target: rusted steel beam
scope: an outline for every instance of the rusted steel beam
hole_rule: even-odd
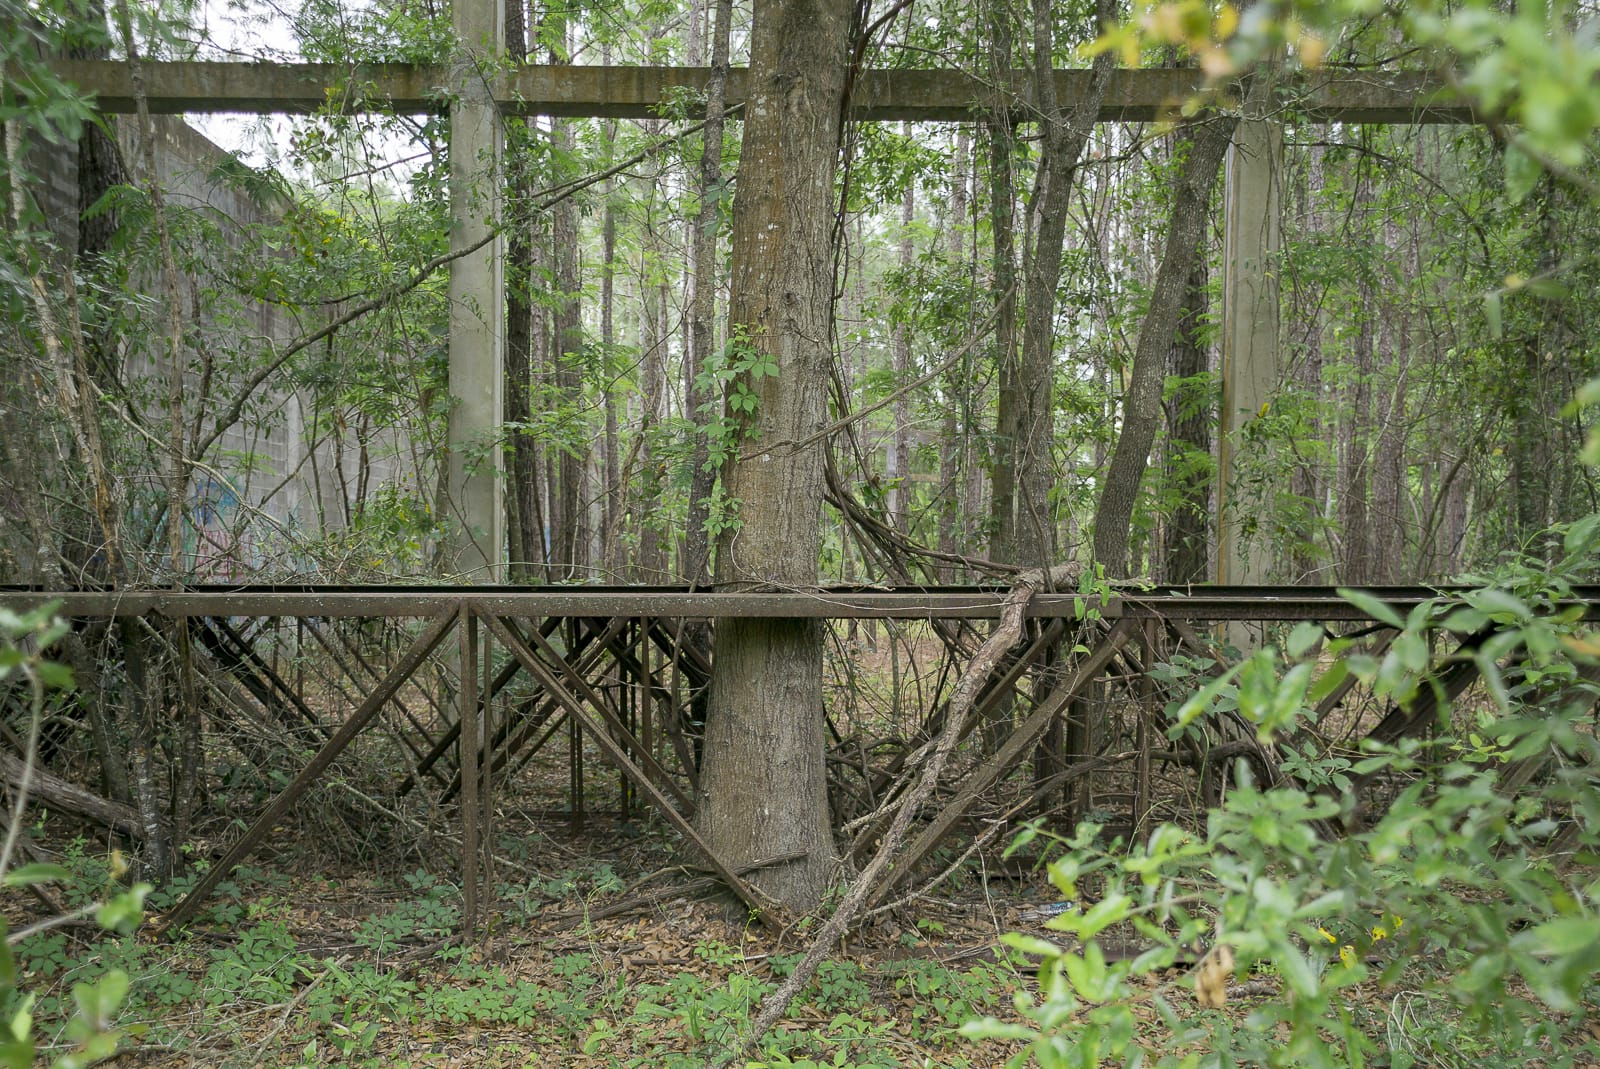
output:
[[[163,919],[162,930],[169,931],[181,926],[193,917],[199,905],[233,869],[252,852],[283,816],[373,719],[394,692],[408,680],[441,642],[455,623],[458,615],[455,607],[450,607],[434,616],[365,701],[200,881]]]
[[[1442,709],[1451,705],[1480,676],[1477,660],[1478,651],[1499,629],[1491,625],[1465,637],[1451,653],[1433,666],[1429,674],[1435,685],[1421,687],[1411,703],[1393,706],[1367,736],[1370,741],[1391,746],[1402,738],[1421,733],[1436,722]],[[1520,641],[1513,649],[1502,652],[1502,656],[1521,651]],[[1369,777],[1363,777],[1357,783],[1365,783]]]
[[[670,774],[641,746],[636,738],[605,700],[590,684],[583,674],[577,670],[537,632],[533,632],[533,642],[548,661],[547,667],[565,675],[577,694],[613,733],[618,742],[625,739],[632,743],[636,754],[636,762],[652,775],[686,812],[693,812],[693,802],[671,779]],[[515,629],[505,624],[507,629],[515,634]],[[539,677],[547,686],[546,677]]]
[[[66,616],[117,617],[159,612],[169,616],[425,617],[465,604],[481,615],[533,618],[653,617],[671,619],[764,618],[815,619],[997,619],[1006,589],[978,587],[880,590],[826,588],[801,592],[733,592],[552,586],[539,588],[443,587],[340,588],[332,587],[54,592],[0,587],[0,608],[21,612],[55,600]],[[1099,609],[1105,618],[1129,617],[1195,621],[1371,621],[1371,617],[1327,586],[1155,588],[1147,592],[1122,591]],[[1456,587],[1364,587],[1401,614]],[[1028,618],[1076,618],[1085,600],[1073,594],[1039,592],[1029,603]],[[1587,619],[1600,620],[1600,586],[1577,587],[1567,605],[1583,606]]]
[[[456,743],[461,729],[459,718],[450,721],[428,752],[420,759],[417,769],[407,774],[397,789],[397,793],[403,796],[415,787],[417,774],[430,771],[437,762],[441,760]],[[492,681],[487,693],[491,697],[495,696],[520,670],[514,662],[504,665]],[[440,801],[448,800],[459,786],[459,767],[447,785],[445,795]],[[559,620],[551,620],[542,625],[551,629],[558,625]]]
[[[609,620],[606,632],[597,639],[593,628],[586,631],[574,641],[567,657],[574,660],[579,672],[588,672],[606,652],[605,637],[626,628],[627,619]],[[495,769],[503,768],[515,754],[514,750],[502,752],[506,747],[518,746],[530,736],[529,732],[515,733],[509,719],[495,734],[485,738],[486,760],[491,760]],[[494,683],[490,696],[494,696],[523,669],[514,658],[503,666]],[[531,703],[533,718],[541,724],[548,716],[551,708],[559,708],[559,702],[547,693],[543,700]],[[440,802],[450,802],[461,788],[461,774],[458,769],[440,797]],[[546,621],[540,633],[548,634],[560,620]]]
[[[604,723],[595,718],[579,699],[565,688],[538,656],[500,619],[486,615],[484,621],[496,638],[552,693],[560,697],[573,721],[582,725],[594,741],[621,770],[628,775],[661,814],[698,849],[718,876],[769,926],[782,927],[782,909],[751,885],[742,880],[711,848],[688,821],[656,787],[642,769],[631,760],[626,751],[608,732]]]
[[[386,110],[408,113],[443,113],[448,106],[453,75],[443,66],[383,64],[352,67],[336,64],[171,61],[143,63],[150,111],[167,114],[191,112],[288,113],[332,110],[348,114]],[[490,76],[491,95],[505,114],[657,119],[665,105],[703,93],[711,72],[703,67],[536,65]],[[1311,120],[1374,123],[1468,123],[1476,121],[1472,108],[1429,71],[1323,71],[1284,84],[1278,96],[1284,107]],[[956,70],[875,69],[859,73],[850,99],[850,118],[862,121],[964,122],[988,115],[1006,98],[1012,119],[1025,122],[1037,116],[1030,88],[1000,99],[988,78]],[[1194,70],[1155,68],[1117,71],[1098,114],[1101,121],[1142,122],[1175,117],[1183,104],[1204,90],[1203,77]],[[94,94],[103,112],[132,113],[136,95],[127,66],[120,61],[57,60],[52,64],[59,77]],[[1056,95],[1061,108],[1069,110],[1088,90],[1089,70],[1058,70]],[[729,108],[741,106],[748,94],[748,70],[731,70],[726,93]],[[1030,72],[1014,72],[1012,86],[1031,87]]]
[[[126,591],[111,593],[0,593],[0,608],[30,608],[51,600],[60,600],[64,616],[138,616],[157,611],[173,617],[256,615],[342,617],[423,617],[465,602],[478,614],[525,618],[576,617],[799,618],[997,618],[1003,592],[977,590],[961,593],[886,592],[742,593],[641,593],[585,590],[581,587],[552,587],[537,591],[503,593],[479,587],[477,592],[411,592],[401,587],[384,593],[339,591],[265,592]],[[1042,595],[1042,616],[1072,615],[1072,599]]]
[[[382,677],[361,661],[367,675],[358,675],[356,671],[310,617],[301,621],[306,631],[318,642],[345,680],[364,690],[373,683],[371,676]],[[432,737],[407,706],[391,696],[395,708],[421,739],[419,743],[402,729],[396,729],[392,734],[411,755],[413,762],[420,760],[425,751],[421,747],[432,742]],[[351,706],[360,705],[336,675],[327,679],[327,686]]]
[[[468,941],[474,936],[478,918],[479,882],[480,782],[478,770],[479,747],[483,732],[482,714],[483,708],[478,699],[478,620],[471,609],[464,606],[459,610],[458,637],[458,722],[460,729],[461,807],[462,842],[460,859],[463,885],[462,935]]]
[[[203,620],[195,635],[221,667],[228,671],[292,732],[301,733],[308,727],[316,740],[326,740],[330,734],[296,691],[284,680],[256,653],[251,644],[219,617]],[[291,709],[298,717],[300,724],[290,714]]]
[[[1005,669],[986,684],[975,702],[967,725],[962,728],[962,738],[966,738],[988,721],[1000,701],[1016,694],[1017,685],[1026,671],[1033,667],[1043,652],[1062,640],[1065,629],[1064,621],[1053,620],[1020,652],[1014,653],[1000,664]],[[888,808],[877,816],[854,840],[851,850],[852,862],[864,863],[893,819],[893,808]],[[901,749],[867,786],[873,796],[886,796],[917,747],[908,744]],[[943,729],[946,707],[942,702],[923,722],[917,734],[920,743],[937,738]]]

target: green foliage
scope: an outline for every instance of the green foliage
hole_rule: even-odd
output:
[[[128,934],[140,923],[148,883],[124,887],[116,883],[126,872],[119,855],[114,855],[111,866],[91,874],[92,888],[86,892],[76,886],[81,874],[68,864],[31,863],[0,871],[0,887],[13,888],[47,885],[74,888],[83,904],[72,914],[15,933],[0,919],[0,1067],[25,1069],[35,1063],[38,995],[24,984],[36,970],[25,945],[28,939],[43,937],[45,967],[65,964],[63,940],[48,930],[61,921],[89,916],[109,934]],[[34,760],[46,690],[72,686],[71,672],[47,659],[47,651],[69,628],[55,613],[57,605],[47,605],[20,615],[0,609],[0,679],[20,679],[30,696],[30,722],[26,759]],[[83,1069],[115,1054],[122,1035],[116,1024],[129,990],[129,974],[109,964],[96,977],[72,984],[71,1003],[61,1035],[67,1050],[50,1058],[51,1069]],[[16,837],[23,834],[21,799],[16,798],[6,834],[5,861],[9,862]],[[16,946],[23,943],[20,969]]]
[[[19,0],[0,0],[0,63],[7,75],[0,83],[0,123],[12,123],[53,145],[77,140],[84,125],[93,120],[94,111],[87,96],[75,86],[63,81],[43,59],[75,47],[88,47],[106,44],[106,28],[84,18],[78,5],[69,1],[23,2]],[[26,178],[8,175],[7,161],[0,160],[0,177]]]
[[[1566,531],[1569,555],[1555,567],[1527,562],[1500,574],[1496,585],[1422,603],[1403,618],[1367,593],[1345,592],[1354,604],[1400,630],[1382,658],[1358,654],[1342,640],[1329,645],[1330,668],[1317,659],[1321,629],[1305,626],[1168,706],[1174,740],[1219,715],[1239,714],[1267,745],[1292,736],[1320,694],[1348,672],[1401,708],[1439,690],[1429,651],[1436,640],[1455,641],[1493,629],[1471,654],[1486,685],[1471,714],[1445,709],[1430,737],[1369,748],[1357,761],[1298,750],[1284,768],[1299,780],[1273,789],[1254,784],[1247,765],[1202,832],[1163,824],[1124,856],[1099,847],[1094,825],[1082,826],[1048,868],[1051,881],[1076,907],[1047,924],[1071,944],[1015,934],[1009,945],[1039,957],[1039,999],[1017,999],[1025,1024],[987,1018],[966,1027],[967,1035],[1022,1040],[1038,1065],[1091,1067],[1139,1059],[1162,1067],[1199,1064],[1191,1044],[1202,1035],[1222,1064],[1361,1066],[1386,1044],[1391,1065],[1424,1064],[1446,1028],[1456,1049],[1533,1049],[1553,1065],[1572,1065],[1593,1043],[1579,1028],[1600,964],[1600,887],[1592,879],[1600,826],[1600,745],[1586,723],[1595,692],[1583,675],[1599,653],[1579,608],[1562,602],[1576,576],[1590,574],[1597,518]],[[1220,977],[1196,970],[1198,1009],[1163,974],[1196,939],[1250,971],[1277,976],[1282,990],[1252,1008],[1242,1031],[1204,1005],[1220,1005]],[[1431,1035],[1401,1036],[1362,1022],[1344,991],[1372,977],[1446,1013],[1430,1023]],[[1102,948],[1106,932],[1131,930],[1151,948],[1131,961],[1111,961]],[[1539,762],[1547,771],[1512,790],[1501,781],[1521,761]],[[1382,807],[1365,805],[1376,777],[1393,778],[1399,792]],[[1575,869],[1543,850],[1557,832],[1569,835]],[[1319,829],[1338,817],[1356,830],[1330,841]],[[1152,1031],[1133,1014],[1148,1002],[1164,1025]],[[1094,902],[1084,894],[1091,878],[1103,888]]]

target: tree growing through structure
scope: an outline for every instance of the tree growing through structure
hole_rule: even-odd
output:
[[[852,5],[846,0],[756,0],[751,49],[750,97],[745,109],[739,185],[734,203],[729,358],[740,373],[731,397],[754,399],[729,411],[743,430],[723,477],[727,496],[737,502],[737,516],[723,517],[717,548],[716,581],[743,588],[808,589],[818,583],[824,442],[832,351],[835,177],[850,55]],[[802,912],[816,906],[836,870],[827,799],[820,624],[801,620],[724,620],[717,628],[698,821],[710,845],[735,866],[777,854],[797,854],[798,858],[759,871],[752,882],[785,906]]]

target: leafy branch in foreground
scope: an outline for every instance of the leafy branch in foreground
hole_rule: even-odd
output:
[[[1377,1056],[1398,1069],[1429,1061],[1429,1047],[1404,1026],[1404,995],[1429,1001],[1431,1020],[1447,1022],[1447,1041],[1568,1067],[1594,1057],[1595,1038],[1583,1029],[1583,1011],[1600,997],[1600,884],[1594,867],[1600,838],[1600,745],[1592,725],[1600,644],[1578,605],[1563,601],[1578,577],[1592,572],[1600,518],[1591,517],[1567,529],[1560,563],[1513,565],[1479,590],[1418,605],[1404,620],[1385,605],[1372,607],[1399,632],[1382,657],[1362,654],[1340,640],[1319,655],[1321,628],[1302,624],[1281,650],[1266,648],[1167,709],[1174,740],[1214,713],[1236,709],[1267,741],[1292,739],[1331,683],[1351,672],[1401,712],[1438,709],[1437,720],[1389,744],[1370,744],[1354,761],[1330,754],[1305,759],[1328,793],[1253,785],[1247,768],[1201,832],[1165,823],[1126,853],[1105,849],[1093,825],[1083,825],[1048,869],[1053,884],[1077,906],[1047,924],[1071,942],[1012,934],[1010,945],[1039,957],[1039,999],[1018,998],[1023,1024],[988,1018],[965,1026],[968,1037],[1019,1039],[1044,1069],[1114,1064],[1356,1067]],[[1452,704],[1428,655],[1435,638],[1461,642],[1484,684]],[[1251,1008],[1241,1029],[1220,1013],[1235,968],[1272,992]],[[1106,952],[1106,934],[1132,935],[1149,949],[1123,962]],[[1354,831],[1331,841],[1318,833],[1317,822],[1341,816]],[[1169,973],[1202,940],[1211,950],[1188,974]],[[1373,1009],[1373,983],[1391,1008]],[[1082,893],[1091,882],[1102,888],[1092,904]],[[1380,785],[1395,792],[1378,803]]]
[[[69,630],[51,604],[21,615],[0,609],[0,684],[19,679],[26,696],[29,719],[24,758],[27,771],[15,791],[3,850],[0,854],[0,887],[38,889],[44,885],[72,880],[72,874],[62,865],[38,862],[12,867],[11,862],[19,847],[28,797],[28,782],[37,757],[37,745],[49,691],[71,687],[71,672],[45,657],[46,650]],[[0,1068],[27,1069],[34,1064],[38,1046],[33,1031],[34,994],[24,991],[12,947],[30,935],[93,915],[96,923],[108,932],[130,932],[139,922],[149,885],[141,883],[112,893],[105,901],[10,932],[0,917],[0,1057]],[[95,981],[75,984],[71,992],[76,1009],[63,1034],[71,1049],[49,1062],[53,1069],[81,1069],[115,1054],[120,1036],[114,1025],[131,983],[126,971],[112,969]]]

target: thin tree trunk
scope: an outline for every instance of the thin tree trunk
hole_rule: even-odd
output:
[[[989,211],[993,261],[992,297],[997,308],[994,350],[997,384],[996,430],[989,466],[991,535],[989,556],[995,561],[1010,561],[1014,555],[1016,478],[1015,460],[1020,427],[1019,375],[1016,328],[1016,280],[1014,164],[1018,149],[1016,134],[1010,122],[1007,90],[1002,86],[995,118],[985,123],[989,152]],[[991,6],[992,65],[997,78],[1008,75],[1012,65],[1011,26],[1003,5]]]
[[[694,226],[691,245],[694,287],[690,318],[689,352],[685,361],[685,403],[688,417],[694,427],[683,577],[689,583],[700,587],[709,581],[710,545],[706,527],[715,474],[710,467],[706,427],[717,414],[712,407],[702,412],[702,406],[714,406],[718,399],[697,388],[707,358],[715,346],[716,271],[721,199],[725,193],[722,177],[722,159],[725,95],[729,68],[729,39],[733,0],[718,0],[713,15],[711,73],[707,88],[705,128],[696,192],[700,207]]]
[[[964,428],[969,425],[963,418],[969,395],[970,366],[964,361],[943,378],[945,412],[941,424],[940,471],[937,546],[940,553],[953,555],[958,551],[957,527],[963,516],[962,484],[963,461],[970,449]],[[968,184],[972,178],[971,141],[967,126],[963,125],[957,131],[946,234],[951,264],[959,268],[965,265],[964,237],[968,208]],[[952,563],[946,562],[939,565],[939,580],[947,583],[955,581],[956,569]]]
[[[620,431],[618,409],[627,403],[615,387],[618,381],[614,314],[617,220],[615,181],[609,178],[603,186],[602,254],[600,306],[603,379],[606,383],[603,449],[604,508],[603,512],[601,557],[609,579],[613,581],[624,573],[625,555],[621,542],[619,518],[625,510],[625,488],[622,483],[619,450]],[[606,123],[605,128],[606,162],[610,165],[616,134],[616,123]],[[608,46],[602,53],[602,62],[609,64],[610,55]]]
[[[1106,470],[1095,522],[1094,555],[1109,577],[1125,577],[1128,573],[1129,528],[1139,489],[1161,415],[1161,396],[1166,361],[1179,321],[1217,175],[1238,120],[1228,117],[1212,117],[1194,124],[1189,148],[1175,188],[1162,260],[1141,327],[1128,387],[1122,405],[1122,426]]]
[[[1210,573],[1211,430],[1214,413],[1209,386],[1204,377],[1209,370],[1209,356],[1203,319],[1208,305],[1206,257],[1197,247],[1192,264],[1169,353],[1169,373],[1184,385],[1173,391],[1166,405],[1167,427],[1166,469],[1168,481],[1176,489],[1177,501],[1164,526],[1163,578],[1170,583],[1204,582]]]
[[[576,203],[569,199],[552,209],[552,246],[555,264],[554,281],[556,304],[552,325],[554,394],[569,418],[577,419],[581,398],[581,352],[583,344],[578,275],[578,220]],[[581,464],[576,448],[562,447],[557,459],[556,494],[553,564],[561,578],[573,578],[583,564],[579,537]],[[559,151],[571,151],[571,133],[566,123],[558,119],[553,136]]]
[[[890,524],[904,532],[909,527],[909,504],[912,488],[910,477],[910,431],[911,405],[909,395],[902,393],[892,406],[892,436],[886,482],[889,488],[888,517]],[[899,245],[899,264],[903,279],[909,279],[914,255],[912,228],[915,218],[915,182],[908,179],[901,206]],[[903,318],[894,325],[891,357],[894,384],[899,389],[911,376],[911,342],[909,325]],[[902,124],[902,133],[909,141],[912,126],[907,122]]]
[[[1393,355],[1393,384],[1380,429],[1372,470],[1371,485],[1372,563],[1371,580],[1381,583],[1397,582],[1405,569],[1401,556],[1405,545],[1403,487],[1406,464],[1405,450],[1406,402],[1409,372],[1409,327],[1404,319],[1406,312],[1390,299],[1381,301],[1378,351]],[[1385,220],[1383,246],[1391,257],[1399,253],[1397,231],[1392,220]]]
[[[1371,380],[1374,368],[1374,319],[1377,313],[1370,272],[1363,268],[1357,288],[1359,320],[1353,355],[1353,378],[1349,390],[1349,410],[1342,414],[1339,448],[1338,512],[1342,543],[1342,582],[1353,585],[1371,582],[1372,572],[1368,489],[1369,467],[1367,440],[1371,416]],[[1358,175],[1352,213],[1359,228],[1367,225],[1366,214],[1372,200],[1366,177]]]
[[[1042,152],[1038,174],[1029,204],[1031,241],[1025,263],[1026,294],[1016,413],[1012,438],[1016,487],[1009,522],[1012,560],[1028,567],[1049,568],[1057,554],[1055,527],[1049,499],[1053,476],[1054,320],[1071,191],[1080,159],[1094,129],[1116,60],[1108,50],[1095,57],[1088,89],[1068,116],[1062,116],[1057,103],[1052,55],[1054,44],[1053,7],[1048,0],[1033,0],[1034,89],[1041,111]],[[1109,0],[1098,0],[1096,25],[1110,20],[1115,12]]]
[[[531,293],[537,265],[532,238],[534,221],[531,215],[536,183],[532,168],[529,130],[523,122],[508,122],[506,210],[509,222],[505,271],[506,318],[504,417],[509,426],[505,451],[509,474],[506,499],[508,513],[509,577],[513,583],[530,583],[539,573],[539,565],[544,559],[540,514],[537,442],[527,428],[530,419],[534,360],[534,310]],[[509,62],[520,65],[527,61],[528,54],[525,6],[522,0],[505,0],[505,41]]]

